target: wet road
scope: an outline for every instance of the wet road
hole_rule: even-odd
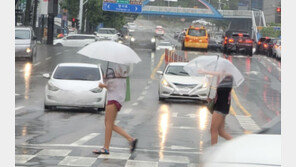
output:
[[[92,154],[91,150],[102,147],[104,140],[104,112],[97,113],[93,110],[63,109],[56,111],[45,111],[43,107],[44,89],[47,79],[43,78],[41,74],[51,72],[58,63],[69,62],[101,63],[104,69],[106,63],[92,60],[77,54],[78,48],[62,48],[39,45],[37,58],[32,64],[22,60],[16,61],[15,74],[15,120],[16,166],[117,166],[136,167],[147,166],[151,167],[158,166],[163,167],[167,166],[186,167],[198,166],[200,156],[206,148],[210,146],[209,124],[211,119],[209,112],[205,110],[204,104],[195,101],[185,100],[187,101],[171,100],[163,102],[158,102],[158,77],[154,72],[164,69],[163,51],[150,52],[152,50],[137,49],[135,50],[143,61],[135,65],[131,79],[131,101],[125,103],[118,115],[116,124],[122,127],[133,136],[139,138],[138,149],[133,155],[129,154],[127,141],[117,134],[113,133],[109,156],[100,156]],[[276,116],[280,115],[281,75],[280,63],[273,59],[258,55],[251,57],[235,55],[226,57],[238,67],[245,77],[245,82],[232,92],[232,105],[231,112],[226,120],[226,130],[235,136],[259,130],[262,126]],[[179,51],[179,55],[186,55],[190,60],[203,53],[196,51],[189,51],[185,52]],[[156,26],[151,24],[145,24],[145,21],[138,21],[139,29],[148,29]],[[172,42],[176,42],[172,37],[172,32],[168,29],[164,38]],[[210,51],[206,54],[215,53]]]

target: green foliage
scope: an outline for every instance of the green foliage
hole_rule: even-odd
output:
[[[267,36],[270,37],[279,38],[277,37],[281,36],[281,31],[273,29],[275,28],[273,27],[264,27],[260,32],[264,38],[265,37]]]
[[[60,4],[63,9],[67,9],[69,14],[68,20],[71,20],[73,18],[78,18],[79,10],[79,0],[64,0],[60,2]]]

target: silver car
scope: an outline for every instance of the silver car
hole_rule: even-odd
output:
[[[33,61],[33,57],[36,57],[37,51],[36,43],[36,39],[37,39],[31,27],[16,27],[15,30],[15,57],[18,57],[27,58],[31,61]]]

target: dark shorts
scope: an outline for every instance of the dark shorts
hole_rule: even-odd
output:
[[[119,112],[122,106],[118,101],[114,100],[109,100],[107,104],[108,105],[115,104],[116,107]]]

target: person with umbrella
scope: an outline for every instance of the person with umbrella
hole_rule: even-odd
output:
[[[217,87],[216,94],[214,100],[213,112],[210,131],[211,135],[211,145],[217,144],[219,135],[227,140],[231,140],[232,138],[230,134],[225,131],[225,118],[229,113],[231,102],[231,92],[234,86],[238,86],[245,80],[240,72],[231,62],[226,59],[222,58],[218,56],[202,56],[197,58],[196,58],[188,63],[188,65],[184,67],[185,71],[192,75],[198,75],[203,74],[215,76],[217,77]]]
[[[129,73],[127,69],[123,69],[122,65],[128,65],[142,61],[135,52],[130,48],[122,44],[116,42],[110,41],[98,41],[90,44],[81,49],[78,53],[88,57],[106,61],[108,62],[107,66],[106,75],[107,83],[99,83],[99,88],[104,89],[102,88],[107,88],[107,103],[105,115],[105,140],[104,147],[99,150],[94,150],[93,153],[98,154],[109,154],[109,148],[112,135],[112,131],[116,132],[127,139],[130,144],[130,149],[131,153],[135,151],[138,140],[132,137],[128,134],[120,127],[114,124],[117,114],[120,110],[125,100],[126,94],[126,78]],[[109,62],[116,63],[117,65],[114,72],[109,66]]]

